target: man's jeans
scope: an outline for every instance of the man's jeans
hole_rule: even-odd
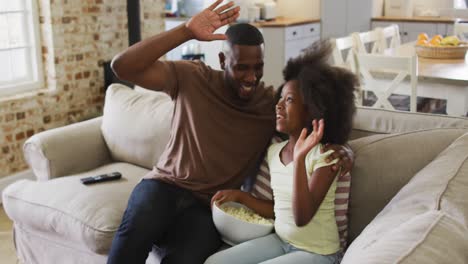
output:
[[[113,240],[107,263],[144,263],[154,244],[165,252],[160,263],[202,263],[221,246],[221,241],[213,222],[210,208],[198,199],[189,191],[158,180],[143,179],[134,189],[129,199],[126,211],[123,216],[122,222]]]

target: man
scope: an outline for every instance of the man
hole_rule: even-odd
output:
[[[153,244],[166,249],[161,263],[201,263],[221,246],[221,241],[212,220],[209,205],[210,198],[217,190],[239,188],[246,176],[255,174],[258,165],[274,131],[275,122],[273,89],[264,87],[260,80],[263,74],[263,37],[256,28],[247,24],[239,24],[229,28],[225,35],[212,33],[218,28],[236,20],[240,10],[231,3],[219,6],[222,0],[218,0],[205,10],[193,17],[186,23],[172,30],[162,33],[132,46],[117,56],[112,63],[112,68],[119,78],[153,90],[163,91],[170,95],[175,103],[170,139],[157,165],[135,188],[131,195],[119,229],[116,234],[109,254],[108,263],[144,263]],[[227,39],[227,52],[218,54],[223,71],[215,71],[202,63],[184,61],[170,62],[158,61],[164,54],[190,39],[207,41]]]

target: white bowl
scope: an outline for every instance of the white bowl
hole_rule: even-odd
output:
[[[272,219],[270,224],[260,224],[248,222],[224,212],[221,208],[224,208],[225,206],[236,207],[243,207],[249,210],[252,210],[242,204],[233,202],[228,202],[220,205],[214,204],[213,207],[213,220],[216,227],[218,231],[221,235],[222,240],[226,243],[230,245],[234,245],[256,238],[264,236],[272,232],[274,226]]]

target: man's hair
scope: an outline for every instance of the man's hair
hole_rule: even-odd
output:
[[[283,72],[285,81],[298,80],[299,90],[301,91],[306,109],[312,119],[318,119],[323,118],[325,123],[325,129],[321,143],[343,144],[347,141],[352,128],[352,122],[354,114],[356,110],[354,90],[359,86],[359,82],[356,76],[346,69],[339,67],[331,66],[328,62],[332,50],[332,46],[328,40],[316,42],[302,53],[299,57],[289,60]],[[311,129],[311,119],[308,129]],[[281,93],[282,86],[278,92]]]
[[[260,31],[255,27],[249,24],[242,23],[232,25],[228,28],[225,34],[227,37],[227,42],[231,45],[243,45],[254,46],[263,44],[264,40],[262,35]]]

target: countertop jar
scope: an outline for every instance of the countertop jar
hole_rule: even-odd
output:
[[[200,12],[204,9],[204,0],[179,0],[178,3],[179,12],[179,16],[190,17],[194,16]]]

